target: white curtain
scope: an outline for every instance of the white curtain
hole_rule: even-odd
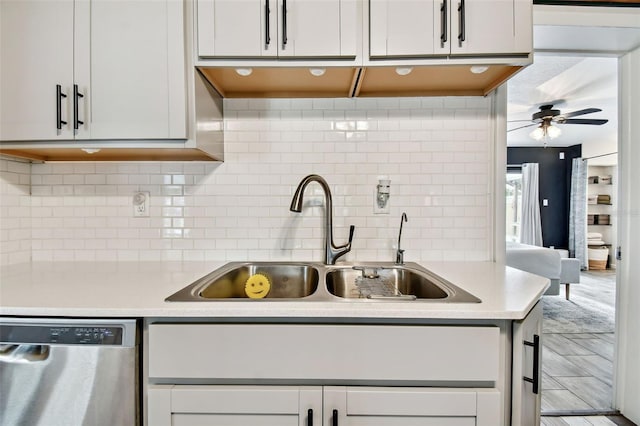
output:
[[[522,197],[522,216],[520,232],[520,243],[538,246],[543,246],[541,223],[539,201],[539,170],[538,163],[524,163],[522,166],[522,180],[523,184]]]
[[[581,269],[588,269],[588,261],[586,235],[586,227],[587,187],[587,161],[580,158],[576,158],[572,160],[571,182],[570,205],[569,228],[569,249],[570,257],[574,257],[580,260]]]

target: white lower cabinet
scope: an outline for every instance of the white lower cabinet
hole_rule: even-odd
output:
[[[513,322],[513,365],[512,388],[512,413],[511,426],[536,426],[540,424],[541,399],[541,380],[542,344],[541,339],[543,314],[542,309],[542,303],[538,302],[523,320]]]
[[[300,386],[166,385],[150,386],[148,393],[148,425],[197,426],[311,426],[315,425],[340,426],[493,426],[499,424],[500,392],[494,389],[464,389],[400,387]]]
[[[146,424],[150,426],[254,426],[258,425],[389,426],[461,426],[465,425],[492,426],[504,425],[505,394],[502,388],[505,338],[501,328],[495,324],[474,325],[399,325],[166,323],[149,323],[147,330]]]

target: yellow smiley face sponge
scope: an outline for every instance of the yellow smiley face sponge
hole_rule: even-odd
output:
[[[253,275],[248,278],[245,284],[245,293],[249,298],[256,299],[265,298],[268,294],[271,288],[271,284],[267,276],[258,273]]]

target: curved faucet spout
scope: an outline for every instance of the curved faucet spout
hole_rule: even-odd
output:
[[[405,212],[403,212],[401,217],[400,224],[397,247],[395,264],[399,265],[403,265],[404,263],[403,257],[404,251],[401,247],[401,237],[402,233],[403,223],[408,221],[407,216]]]
[[[320,175],[311,174],[302,179],[295,192],[290,207],[290,211],[300,213],[303,205],[303,194],[306,187],[310,182],[317,182],[322,187],[325,197],[325,264],[333,265],[339,257],[345,254],[351,250],[351,245],[355,228],[352,224],[350,227],[350,233],[348,243],[341,246],[335,246],[332,234],[332,196],[329,186],[325,180]]]

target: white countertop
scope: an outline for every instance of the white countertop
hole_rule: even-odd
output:
[[[540,298],[550,283],[548,279],[492,262],[423,262],[422,266],[480,298],[482,303],[446,303],[415,301],[381,301],[336,299],[332,301],[277,300],[272,299],[256,300],[251,299],[198,302],[165,302],[165,298],[227,262],[35,262],[1,267],[0,273],[0,315],[31,316],[109,317],[188,317],[241,318],[368,319],[522,319]]]

